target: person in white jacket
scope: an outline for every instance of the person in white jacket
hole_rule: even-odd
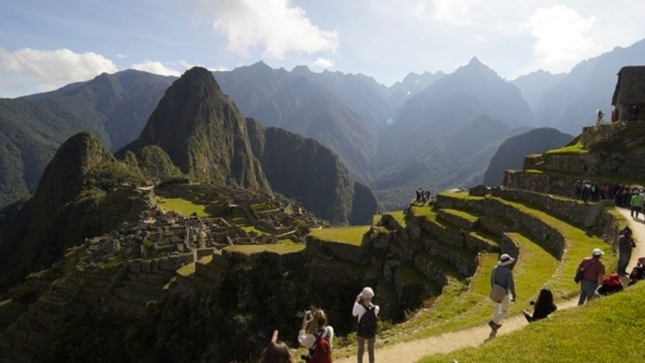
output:
[[[318,309],[312,314],[305,314],[303,321],[302,328],[299,333],[298,338],[298,343],[309,350],[309,359],[313,354],[316,341],[319,339],[327,338],[329,340],[330,348],[333,348],[334,330],[332,326],[327,325],[327,318],[326,314],[322,309]]]
[[[375,345],[377,329],[376,322],[376,317],[380,310],[380,306],[372,304],[372,299],[374,296],[374,291],[369,287],[365,287],[357,297],[353,309],[352,314],[357,317],[358,321],[357,341],[358,345],[357,362],[362,363],[364,353],[365,343],[367,340],[369,363],[375,363]],[[361,323],[363,316],[367,318]]]

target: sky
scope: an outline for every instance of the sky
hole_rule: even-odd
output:
[[[536,0],[178,0],[0,0],[0,97],[14,97],[52,90],[73,82],[88,80],[104,72],[112,73],[131,68],[166,75],[179,75],[192,66],[199,65],[212,70],[230,70],[262,60],[270,66],[289,70],[300,64],[318,72],[325,70],[365,74],[388,86],[412,72],[452,72],[475,56],[507,80],[541,69],[555,73],[568,72],[579,62],[611,50],[617,46],[626,47],[645,37],[645,7],[642,0],[574,0],[566,1]]]

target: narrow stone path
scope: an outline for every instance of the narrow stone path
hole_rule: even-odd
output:
[[[376,360],[381,362],[413,363],[428,355],[447,353],[469,347],[477,347],[494,338],[488,326],[479,326],[468,329],[408,342],[378,347],[377,343]],[[628,271],[635,265],[638,258],[645,255],[645,222],[640,219],[632,219],[629,210],[623,209],[617,209],[626,218],[634,236],[637,246],[633,252]],[[501,336],[523,328],[528,324],[522,315],[518,314],[503,320],[503,325],[496,336]],[[577,297],[558,304],[558,310],[562,310],[577,307]],[[335,363],[351,363],[356,362],[356,357],[352,356],[347,358],[335,359]],[[616,266],[607,266],[607,272],[616,270]],[[368,361],[366,353],[363,360]],[[491,303],[491,313],[494,304]]]

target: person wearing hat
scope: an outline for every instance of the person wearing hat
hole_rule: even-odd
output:
[[[592,251],[592,256],[582,260],[578,267],[578,271],[583,271],[582,279],[580,282],[581,290],[578,305],[584,305],[585,302],[593,298],[595,292],[599,285],[602,285],[605,273],[605,266],[600,260],[604,252],[600,249],[597,248]]]
[[[641,280],[645,280],[645,257],[641,257],[637,259],[637,264],[632,270],[629,277],[630,278],[630,282],[628,286],[631,286]]]
[[[627,226],[622,232],[619,237],[618,241],[619,259],[616,272],[621,275],[628,275],[627,270],[628,265],[632,255],[632,251],[635,246],[635,244],[632,238],[632,231]]]
[[[358,319],[357,338],[358,345],[357,360],[358,363],[362,363],[364,353],[365,343],[367,340],[368,349],[369,363],[375,363],[375,343],[377,331],[377,324],[376,317],[380,310],[379,306],[372,303],[374,295],[373,289],[369,287],[365,287],[362,291],[356,298],[352,313]]]
[[[514,262],[516,260],[507,254],[502,254],[499,259],[498,264],[493,270],[491,276],[491,298],[495,303],[493,318],[488,324],[495,333],[503,325],[499,324],[508,312],[509,308],[509,291],[511,296],[510,302],[515,302],[516,296],[513,275],[510,267]],[[502,292],[498,298],[493,295],[498,295],[498,292]]]

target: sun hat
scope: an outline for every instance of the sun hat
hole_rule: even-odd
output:
[[[516,260],[507,254],[502,254],[499,259],[498,264],[500,266],[506,266],[511,264]]]
[[[370,299],[374,297],[374,293],[373,289],[369,287],[365,287],[360,294],[363,298]]]
[[[592,256],[594,256],[598,257],[604,255],[604,253],[601,249],[597,248],[595,248],[592,252]]]

